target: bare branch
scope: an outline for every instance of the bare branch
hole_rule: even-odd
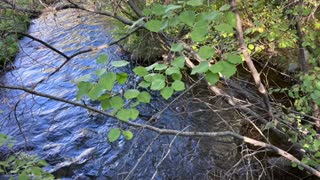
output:
[[[265,148],[272,151],[285,158],[293,162],[302,167],[310,173],[320,178],[320,172],[306,164],[302,162],[296,158],[291,154],[273,145],[244,136],[242,136],[236,133],[228,131],[216,132],[182,132],[178,130],[168,129],[163,129],[153,126],[145,124],[137,123],[129,121],[126,122],[120,121],[130,126],[138,127],[147,129],[158,133],[161,135],[173,135],[193,137],[216,137],[227,136],[235,138],[245,143],[250,144],[254,146]],[[24,87],[13,86],[0,84],[0,88],[20,90],[39,96],[66,103],[76,106],[81,107],[100,114],[110,117],[117,118],[112,115],[106,112],[91,106],[87,106],[76,102],[71,101],[61,98],[46,94],[41,93]]]
[[[246,45],[244,41],[242,26],[242,22],[237,8],[235,0],[230,0],[230,4],[235,15],[237,20],[236,30],[239,43],[242,54],[243,53],[245,60],[246,63],[251,73],[259,92],[262,96],[264,100],[265,105],[268,111],[270,117],[273,119],[273,117],[272,106],[271,106],[269,98],[267,89],[266,89],[261,80],[260,75],[257,70],[250,56]]]

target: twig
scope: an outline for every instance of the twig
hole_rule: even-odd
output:
[[[170,143],[168,147],[167,153],[163,157],[158,163],[156,167],[156,169],[154,173],[153,174],[151,179],[155,179],[156,173],[157,175],[158,169],[159,167],[162,163],[167,157],[170,153],[171,151],[172,146],[175,140],[179,135],[181,133],[177,133],[179,134],[176,134]],[[190,126],[185,127],[183,130],[179,131],[182,132],[188,128]]]
[[[127,124],[131,126],[143,128],[156,132],[162,135],[174,135],[192,137],[214,137],[229,136],[237,139],[245,143],[250,144],[254,146],[261,147],[272,151],[298,165],[302,167],[307,171],[312,174],[320,178],[320,172],[306,164],[302,162],[289,153],[271,144],[269,144],[244,136],[242,136],[236,133],[228,131],[216,132],[182,132],[178,130],[168,129],[163,129],[153,126],[145,124],[137,123],[129,121],[126,122],[120,121]],[[106,116],[115,118],[114,116],[107,112],[98,109],[91,106],[86,106],[82,104],[57,97],[51,95],[45,94],[23,87],[6,85],[0,84],[0,88],[12,89],[16,90],[20,90],[39,96],[70,104],[76,106],[84,108],[89,110]]]
[[[160,135],[159,133],[152,141],[144,152],[135,164],[134,167],[133,167],[125,178],[124,180],[128,180],[134,171],[140,163],[141,161],[150,149],[155,141],[157,140]]]

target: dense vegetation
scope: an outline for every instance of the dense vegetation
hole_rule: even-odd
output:
[[[142,103],[150,103],[151,96],[148,90],[160,92],[161,96],[167,100],[172,100],[175,93],[188,90],[188,85],[185,80],[187,76],[193,79],[205,79],[211,91],[224,97],[232,105],[238,107],[238,110],[254,117],[254,121],[265,140],[259,142],[247,138],[248,134],[238,134],[232,131],[231,136],[252,145],[267,148],[292,161],[292,166],[302,169],[316,176],[320,176],[320,141],[319,137],[320,125],[320,16],[319,8],[320,4],[317,0],[295,1],[291,0],[281,1],[263,0],[229,1],[220,0],[216,1],[190,0],[186,1],[138,1],[99,3],[94,11],[89,9],[78,1],[72,4],[73,8],[83,9],[87,11],[99,13],[113,17],[118,23],[115,37],[123,40],[122,45],[131,52],[135,50],[133,58],[141,59],[133,70],[134,74],[142,78],[137,89],[129,89],[122,94],[113,91],[113,87],[117,84],[126,84],[129,75],[125,73],[115,73],[108,69],[101,69],[92,74],[76,79],[78,90],[77,99],[88,98],[93,101],[99,101],[104,112],[99,112],[112,117],[116,117],[120,121],[131,126],[145,127],[160,133],[169,134],[179,134],[180,130],[171,131],[133,122],[139,115],[138,105]],[[230,98],[235,93],[225,90],[233,78],[239,71],[240,63],[252,77],[247,79],[260,97],[255,103],[259,107],[243,108],[243,101],[250,101],[250,97]],[[274,73],[284,71],[278,75],[291,81],[291,86],[284,87],[271,85],[272,80],[263,70],[271,64]],[[119,127],[110,130],[108,137],[110,142],[116,141],[121,135],[130,141],[134,136],[130,130]],[[4,42],[16,41],[16,37],[8,36],[0,45],[10,49],[11,56],[5,55],[0,56],[12,58],[17,46],[13,44],[9,45]],[[130,62],[124,61],[115,61],[110,64],[116,68],[127,66]],[[283,152],[282,149],[289,151],[291,144],[299,154],[294,157]],[[10,20],[0,27],[3,32],[11,31],[12,24]],[[272,97],[276,93],[286,97],[290,103],[284,103]],[[281,138],[281,142],[289,143],[288,148],[272,142],[272,138]],[[96,62],[102,64],[109,63],[107,55],[101,55]],[[12,10],[1,12],[9,18],[12,14]],[[216,87],[217,83],[223,84],[224,88]],[[143,43],[137,43],[143,35]],[[258,64],[262,64],[262,70],[258,70]],[[185,135],[196,136],[195,134],[181,134]],[[235,79],[232,83],[239,83]]]

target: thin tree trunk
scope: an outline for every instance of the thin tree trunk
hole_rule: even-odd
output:
[[[239,14],[235,0],[230,0],[230,4],[232,8],[232,10],[236,17],[237,22],[236,27],[237,36],[241,51],[243,53],[245,60],[246,63],[249,69],[250,70],[256,86],[257,86],[259,92],[262,96],[269,115],[272,119],[273,117],[272,108],[270,102],[268,94],[268,92],[263,84],[261,80],[260,75],[255,67],[251,58],[248,51],[247,46],[244,41],[241,18]]]

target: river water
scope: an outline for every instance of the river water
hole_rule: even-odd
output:
[[[219,176],[229,169],[236,160],[237,149],[230,139],[191,138],[160,135],[150,131],[131,127],[135,137],[130,142],[123,138],[113,143],[107,142],[107,134],[111,127],[128,127],[118,124],[117,120],[93,114],[81,108],[64,103],[33,95],[24,96],[24,92],[0,89],[1,111],[0,115],[1,121],[0,132],[10,135],[16,140],[14,151],[23,150],[25,146],[24,136],[27,140],[28,153],[35,154],[46,160],[50,164],[45,169],[58,177],[66,179],[123,179],[131,172],[130,179],[149,179],[155,174],[155,179],[205,179],[214,175]],[[42,40],[68,55],[75,53],[82,49],[97,46],[111,42],[112,21],[107,18],[75,10],[64,10],[54,14],[50,13],[41,15],[38,19],[33,20],[28,33]],[[172,129],[191,131],[220,131],[229,130],[236,127],[236,122],[231,121],[234,117],[233,110],[221,111],[213,111],[223,107],[228,108],[218,97],[212,97],[205,87],[199,85],[167,109],[156,122],[151,122],[154,126]],[[1,80],[4,84],[29,87],[55,70],[65,59],[40,43],[24,37],[20,42],[20,52],[17,56],[14,64],[16,68],[2,76]],[[73,59],[57,73],[44,82],[38,85],[35,90],[44,93],[74,101],[77,89],[73,81],[78,77],[95,71],[99,66],[94,62],[101,52],[108,54],[110,61],[126,58],[121,52],[119,47],[114,46],[99,52],[82,54]],[[148,118],[165,107],[169,103],[159,98],[159,94],[153,94],[151,105],[144,105],[139,107],[141,115],[138,122],[145,123]],[[125,89],[128,85],[115,87]],[[122,69],[130,73],[130,68]],[[90,103],[94,106],[98,105]]]

